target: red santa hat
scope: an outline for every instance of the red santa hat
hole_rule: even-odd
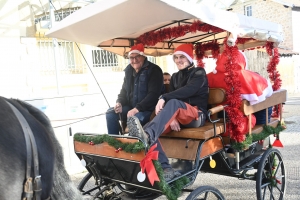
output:
[[[191,44],[183,44],[179,46],[175,49],[175,50],[173,54],[173,55],[177,55],[179,54],[183,55],[188,59],[190,63],[193,63],[193,45]]]
[[[137,44],[131,47],[131,49],[128,54],[128,58],[132,53],[136,53],[139,54],[143,56],[145,56],[144,51],[144,45],[142,43],[138,43],[140,44]]]
[[[227,58],[225,54],[222,53],[217,60],[216,63],[217,66],[216,67],[213,71],[214,74],[218,73],[216,72],[225,73],[225,64],[228,58]],[[238,51],[238,53],[235,59],[236,59],[236,64],[237,62],[238,66],[237,70],[243,70],[247,68],[247,63],[245,55],[240,51]]]

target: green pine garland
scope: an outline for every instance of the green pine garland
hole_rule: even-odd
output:
[[[111,146],[115,147],[117,149],[121,147],[125,152],[132,153],[137,153],[145,149],[144,145],[141,141],[134,143],[123,143],[115,138],[110,136],[106,134],[102,135],[83,135],[79,133],[78,133],[74,135],[74,140],[79,142],[88,143],[92,141],[95,144],[100,144],[104,142],[106,142]],[[189,183],[189,179],[187,177],[183,177],[177,180],[173,183],[174,187],[171,188],[167,183],[164,178],[164,173],[162,168],[159,162],[155,160],[153,162],[157,173],[160,180],[158,183],[158,185],[163,194],[167,197],[168,200],[176,200],[180,194],[181,191],[184,186]]]
[[[175,181],[173,184],[174,187],[171,188],[169,184],[168,185],[164,178],[164,173],[159,161],[154,160],[153,163],[155,167],[157,173],[160,180],[157,184],[162,192],[167,198],[169,200],[176,200],[179,196],[183,187],[187,184],[189,183],[189,179],[186,177],[185,176]]]
[[[268,125],[264,125],[263,130],[261,133],[257,134],[248,134],[246,135],[246,139],[242,142],[239,143],[235,142],[231,143],[232,147],[233,148],[237,151],[242,151],[245,149],[249,148],[250,145],[254,142],[261,140],[263,140],[269,136],[273,134],[278,135],[279,135],[280,132],[286,128],[280,124],[278,124],[277,127],[274,128],[274,127]]]
[[[100,144],[104,142],[107,142],[109,145],[114,147],[115,149],[122,148],[122,150],[128,153],[137,153],[142,151],[145,150],[145,147],[143,143],[139,141],[140,142],[130,143],[123,143],[115,138],[116,137],[112,137],[107,134],[99,135],[83,135],[79,133],[78,133],[74,135],[74,140],[79,142],[88,143],[92,141],[95,144]]]

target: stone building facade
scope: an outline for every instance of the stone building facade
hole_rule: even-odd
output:
[[[284,41],[279,44],[280,62],[277,67],[278,70],[281,75],[282,83],[282,88],[287,89],[289,93],[300,93],[300,84],[299,80],[300,72],[300,57],[299,59],[300,45],[300,29],[297,25],[297,23],[300,19],[300,1],[298,0],[235,0],[230,6],[229,10],[232,12],[250,16],[280,24],[282,25],[283,31]],[[248,66],[249,70],[258,72],[267,79],[268,75],[266,69],[269,61],[269,57],[266,52],[258,50],[254,51],[245,51],[248,61]]]
[[[288,6],[293,4],[292,2],[296,3],[297,1],[290,0],[290,3],[288,0],[284,1],[262,0],[246,0],[242,1],[238,0],[238,1],[233,2],[233,4],[229,7],[232,8],[232,12],[239,13],[245,15],[247,11],[247,7],[251,7],[252,15],[253,17],[277,23],[282,25],[284,37],[284,41],[280,45],[280,47],[287,48],[293,51],[293,39],[292,24],[293,20],[292,13],[292,7]],[[287,5],[282,4],[286,2]]]

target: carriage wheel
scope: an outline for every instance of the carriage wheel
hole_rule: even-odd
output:
[[[217,189],[213,187],[209,186],[201,186],[199,187],[189,194],[189,196],[185,199],[188,200],[225,200],[225,199],[221,192]]]
[[[282,200],[284,197],[286,185],[286,176],[285,169],[281,154],[280,154],[279,150],[273,148],[269,148],[263,155],[261,159],[257,170],[256,181],[256,187],[257,199],[260,200],[270,199],[275,200]]]
[[[100,190],[99,186],[96,183],[96,181],[92,175],[93,174],[87,173],[84,177],[80,182],[77,188],[82,194],[83,195],[91,195],[97,191],[98,190]]]

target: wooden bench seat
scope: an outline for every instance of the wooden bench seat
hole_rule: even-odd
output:
[[[255,125],[252,129],[252,134],[257,134],[262,132],[263,130],[263,128],[264,124],[260,125]],[[269,123],[268,124],[268,125],[273,127],[273,128],[277,127],[277,126],[280,121],[278,118],[271,118]]]
[[[207,139],[214,136],[214,133],[213,124],[209,122],[206,122],[204,126],[197,128],[184,128],[180,130],[182,131],[172,131],[166,134],[161,135],[160,137],[172,137],[192,139],[199,139],[204,140],[202,139]],[[224,132],[224,124],[222,123],[216,123],[216,134],[220,134]]]

